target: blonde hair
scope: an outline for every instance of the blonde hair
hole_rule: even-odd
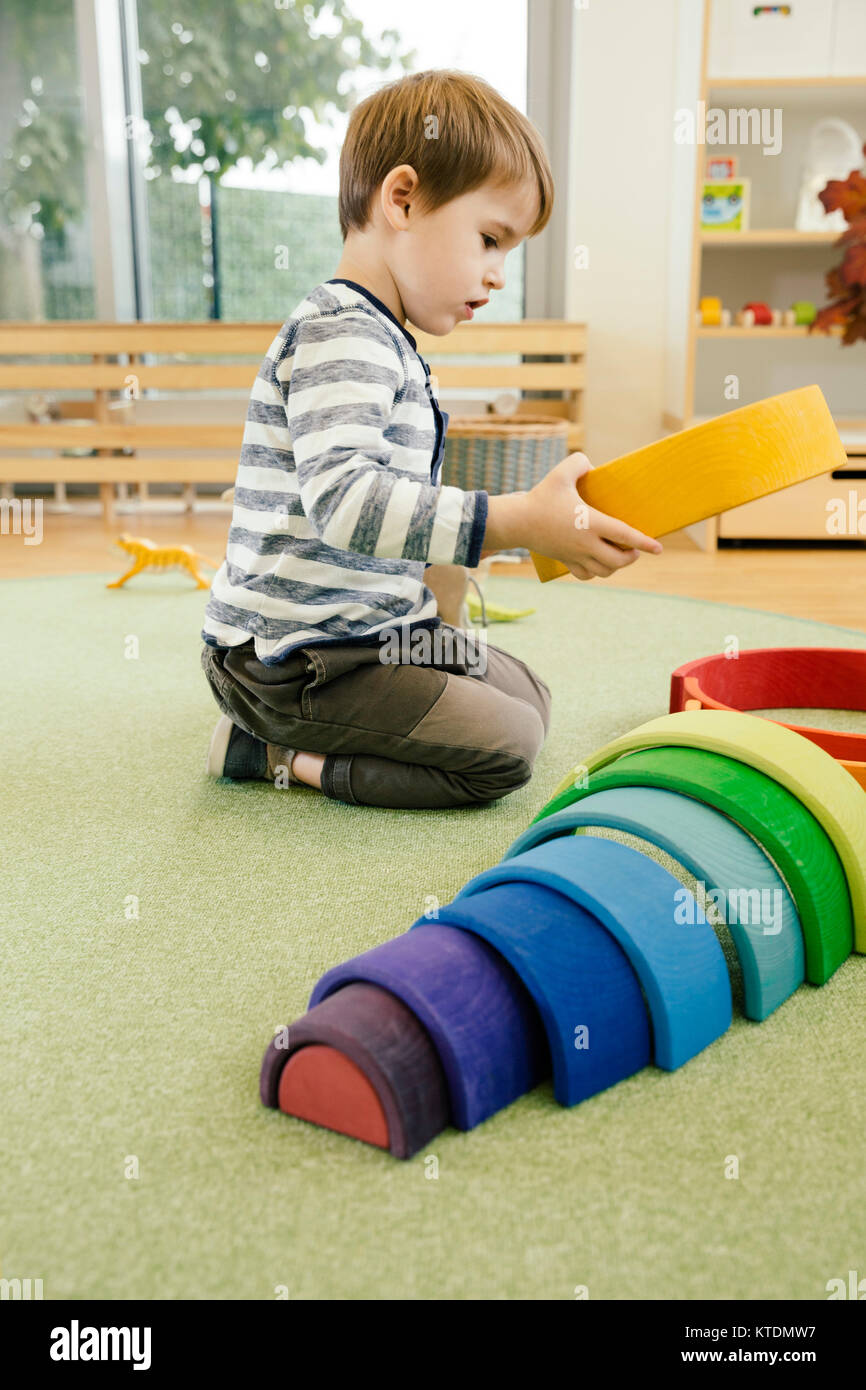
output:
[[[553,209],[554,181],[542,137],[534,125],[483,79],[457,70],[440,69],[411,74],[385,86],[359,103],[352,111],[340,158],[339,220],[343,242],[351,228],[362,230],[368,221],[370,200],[390,170],[402,164],[412,165],[419,177],[419,201],[428,213],[489,180],[502,187],[535,180],[538,189],[539,212],[527,235],[534,236],[546,226]]]

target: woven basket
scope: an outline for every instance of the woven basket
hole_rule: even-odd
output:
[[[475,416],[452,416],[448,425],[441,477],[443,484],[455,486],[467,491],[482,490],[495,494],[529,490],[569,453],[568,441],[569,421],[558,417],[528,414],[508,419],[491,415]]]

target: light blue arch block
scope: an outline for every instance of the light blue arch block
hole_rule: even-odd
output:
[[[805,953],[803,935],[796,907],[783,878],[757,842],[727,815],[692,797],[666,789],[635,785],[598,791],[532,825],[511,844],[503,858],[506,862],[551,838],[571,834],[579,827],[597,825],[637,835],[668,853],[710,889],[721,890],[725,896],[724,916],[741,963],[744,989],[744,1011],[747,1017],[761,1022],[795,991],[805,979]],[[750,894],[748,916],[755,917],[756,896],[764,920],[742,921],[736,894],[746,891]]]

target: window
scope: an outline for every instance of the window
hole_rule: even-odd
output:
[[[5,0],[0,10],[0,317],[25,320],[93,318],[94,290],[89,204],[86,192],[86,149],[82,85],[77,50],[74,0],[58,0],[50,6],[33,5],[25,0]]]
[[[329,4],[266,0],[253,6],[230,0],[118,0],[110,16],[93,0],[56,0],[49,6],[4,0],[0,13],[0,312],[7,318],[259,319],[282,321],[312,285],[332,275],[342,252],[337,213],[339,152],[352,104],[385,82],[428,67],[455,67],[489,79],[518,109],[527,110],[527,0],[439,0],[434,9],[397,0],[350,0],[338,15]],[[507,284],[477,318],[511,320],[524,316],[524,244],[506,259]]]

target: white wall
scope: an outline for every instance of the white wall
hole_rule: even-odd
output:
[[[585,453],[597,465],[662,436],[669,201],[672,178],[676,0],[589,0],[585,9],[575,4],[574,78],[572,115],[576,134],[569,192],[570,246],[587,245],[589,269],[573,269],[573,253],[568,260],[566,317],[588,323]]]

